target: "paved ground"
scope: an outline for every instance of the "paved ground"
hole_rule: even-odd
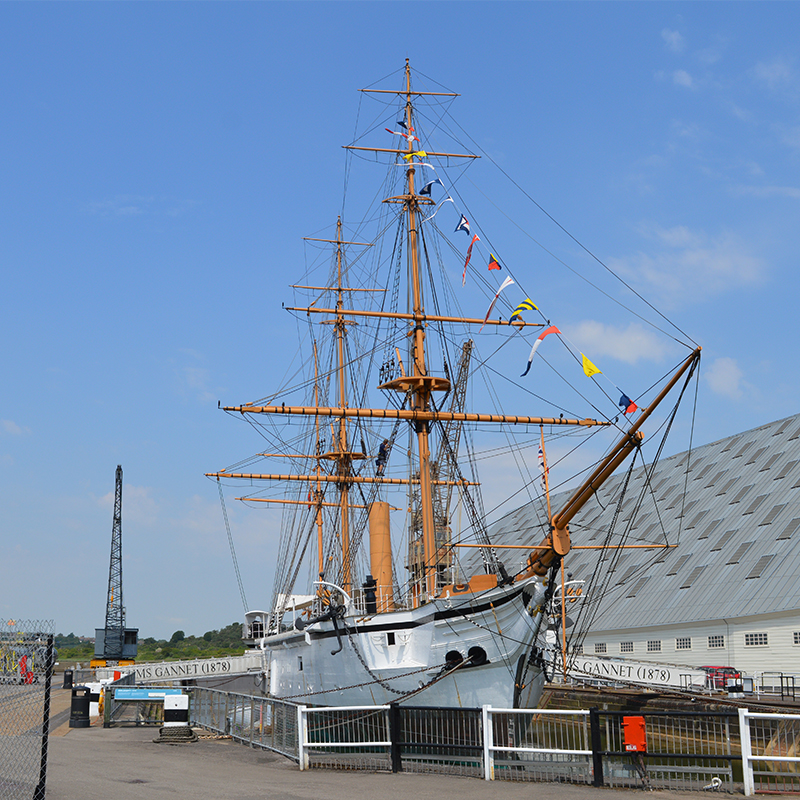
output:
[[[479,779],[436,775],[345,772],[314,770],[301,772],[292,761],[264,751],[251,749],[226,739],[204,740],[189,744],[173,745],[152,743],[158,732],[158,727],[68,728],[69,691],[54,691],[46,800],[149,800],[159,798],[198,800],[381,800],[519,800],[545,797],[549,800],[631,800],[641,792],[633,790],[624,791],[558,784],[485,782]],[[701,800],[701,793],[665,792],[648,792],[648,800]]]

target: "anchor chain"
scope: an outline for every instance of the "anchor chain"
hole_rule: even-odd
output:
[[[442,679],[450,675],[458,669],[471,663],[473,657],[469,657],[448,670],[446,664],[442,665],[439,673],[437,674],[426,683],[413,690],[406,692],[395,689],[389,685],[372,672],[352,638],[351,630],[346,630],[349,641],[363,667],[373,680],[388,691],[400,696],[402,698],[410,697],[428,688]],[[405,675],[394,676],[397,678],[416,673],[412,672]],[[420,672],[428,670],[429,666],[415,672]]]

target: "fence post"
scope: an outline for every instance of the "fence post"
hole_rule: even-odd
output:
[[[393,773],[403,772],[402,761],[402,744],[401,713],[399,705],[395,702],[389,703],[388,716],[388,720],[390,747],[390,754],[391,768]]]
[[[486,781],[494,780],[493,735],[493,729],[490,711],[492,706],[486,705],[482,705],[482,712],[483,757],[484,765],[484,777]]]
[[[600,724],[600,718],[599,709],[595,707],[589,710],[590,726],[590,735],[593,766],[593,786],[600,787],[604,785],[602,750]]]
[[[752,754],[749,720],[749,709],[741,707],[738,709],[739,721],[739,728],[743,769],[743,787],[745,796],[751,796],[755,794],[754,778],[753,771],[752,762],[750,758]]]
[[[302,772],[308,767],[305,746],[307,730],[306,721],[306,706],[301,705],[297,707],[298,721],[298,755],[299,767]]]
[[[41,730],[42,734],[40,757],[40,766],[39,781],[33,793],[34,800],[44,800],[46,792],[46,777],[48,758],[48,744],[51,698],[51,687],[55,663],[54,642],[53,634],[47,637],[45,675],[45,683]]]

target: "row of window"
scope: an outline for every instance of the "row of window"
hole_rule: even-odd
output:
[[[767,632],[744,633],[744,646],[750,647],[769,646],[769,636]],[[707,649],[717,649],[725,647],[725,635],[708,635],[707,640]],[[692,637],[676,637],[675,642],[675,650],[691,650],[693,643]],[[647,640],[646,649],[648,653],[662,652],[662,640]],[[634,653],[634,641],[619,642],[619,653]],[[608,654],[608,643],[594,643],[594,654]],[[793,644],[800,645],[800,631],[794,631],[793,636]],[[583,649],[581,644],[575,651],[582,653]]]

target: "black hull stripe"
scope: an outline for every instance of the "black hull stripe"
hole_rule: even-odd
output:
[[[496,609],[514,600],[524,591],[526,587],[521,587],[495,601],[457,608],[438,611],[423,618],[395,623],[360,624],[354,628],[349,628],[351,633],[369,633],[413,629],[434,621],[457,618],[488,611],[493,607]],[[307,631],[312,640],[321,640],[336,637],[337,633],[334,629],[329,631]],[[299,643],[305,639],[303,632],[281,642],[287,644]],[[346,635],[343,626],[340,630],[340,635]]]

